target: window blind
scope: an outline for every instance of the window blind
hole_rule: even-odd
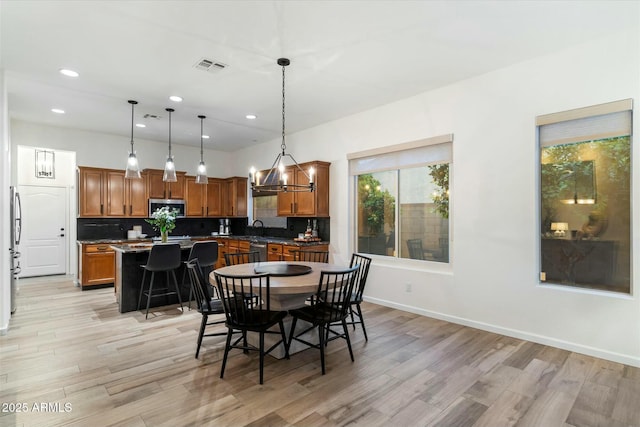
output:
[[[360,174],[422,166],[437,163],[452,162],[452,146],[453,134],[448,134],[442,136],[401,144],[355,153],[348,154],[349,166],[349,172],[351,176],[356,176]]]
[[[628,99],[589,107],[541,116],[537,116],[536,123],[539,127],[539,141],[541,147],[546,147],[564,144],[630,135],[632,131],[632,100]]]

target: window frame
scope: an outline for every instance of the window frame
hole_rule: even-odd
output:
[[[398,173],[397,187],[400,187],[399,176],[399,170],[445,163],[449,164],[449,192],[453,194],[454,183],[453,170],[453,134],[446,134],[433,137],[347,154],[349,169],[349,225],[350,233],[349,244],[351,252],[356,252],[358,245],[358,176],[364,174],[392,170]],[[449,216],[448,220],[449,240],[449,258],[448,262],[428,260],[418,260],[399,257],[399,247],[400,233],[396,232],[395,239],[396,254],[392,256],[388,255],[366,254],[375,260],[378,265],[404,268],[413,270],[452,273],[454,258],[452,248],[454,232],[453,221],[454,203],[450,196],[449,201]],[[404,152],[420,152],[420,150],[429,150],[438,145],[443,146],[447,144],[448,159],[444,161],[440,160],[432,161],[420,161],[415,163],[398,165],[390,167],[382,167],[370,170],[354,169],[353,162],[359,160],[373,157],[390,155],[402,158]],[[399,193],[397,199],[394,227],[398,231],[400,222]]]
[[[633,125],[633,99],[624,99],[606,103],[537,116],[535,121],[536,151],[536,208],[537,233],[536,244],[537,250],[536,269],[538,273],[537,286],[581,293],[589,293],[626,298],[634,296],[634,275],[633,262],[634,250],[633,203],[634,185],[633,178],[634,174]],[[542,250],[544,230],[542,224],[543,220],[542,215],[542,149],[550,147],[612,138],[629,135],[630,162],[629,193],[630,203],[629,224],[630,242],[629,265],[629,292],[624,292],[590,287],[586,284],[580,285],[543,280],[543,255]],[[629,112],[628,131],[622,135],[618,129],[621,122],[619,117]],[[610,114],[613,121],[619,121],[612,126],[607,123],[602,130],[597,127],[599,120]],[[543,135],[542,128],[549,125],[559,127],[550,135],[548,131]],[[587,123],[574,134],[572,126],[581,121]],[[594,125],[589,126],[589,120],[593,120]]]

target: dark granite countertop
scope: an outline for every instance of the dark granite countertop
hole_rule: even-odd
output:
[[[188,240],[217,239],[233,239],[240,240],[263,243],[268,243],[283,244],[297,246],[326,245],[331,244],[327,241],[316,241],[310,242],[296,241],[291,238],[263,236],[237,235],[222,235],[182,236],[170,236],[170,239],[176,241]],[[151,243],[155,240],[151,238],[146,238],[144,239],[106,239],[84,240],[77,240],[77,244],[99,244],[122,245],[141,243]]]

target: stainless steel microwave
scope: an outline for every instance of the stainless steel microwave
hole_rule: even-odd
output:
[[[185,217],[186,209],[186,205],[184,200],[180,199],[149,199],[149,216],[159,208],[167,206],[171,209],[177,209],[178,213],[177,217],[180,218]]]

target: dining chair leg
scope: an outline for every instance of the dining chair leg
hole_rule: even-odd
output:
[[[325,356],[324,351],[325,345],[324,338],[325,332],[322,324],[318,325],[319,339],[319,344],[321,360],[321,367],[322,375],[325,375]]]
[[[226,341],[222,364],[221,369],[220,378],[223,378],[224,373],[226,365],[228,353],[229,353],[231,345],[232,333],[232,329],[228,328],[227,338]]]
[[[353,326],[354,331],[356,328],[355,324],[356,324],[354,317],[353,305],[351,304],[350,303],[349,310],[350,314],[351,322]]]
[[[201,345],[203,339],[204,333],[206,326],[208,317],[207,313],[202,315],[202,320],[198,338],[196,354],[195,355],[196,360],[198,358]]]
[[[285,358],[290,360],[289,349],[287,345],[286,336],[284,328],[284,324],[282,320],[279,323],[282,339],[282,343],[284,347],[285,351]]]
[[[352,350],[350,339],[348,332],[348,328],[345,319],[342,320],[343,329],[346,341],[347,341],[348,348],[352,362],[354,362],[354,356]]]
[[[153,271],[152,270],[150,283],[148,291],[147,298],[146,310],[145,319],[147,319],[150,306],[152,291],[154,281],[155,277],[155,272]]]
[[[294,338],[295,327],[297,322],[297,317],[293,317],[288,343],[287,341],[286,346],[286,353],[289,354],[290,346]]]
[[[368,341],[367,333],[366,331],[365,324],[360,304],[357,304],[356,306],[357,310],[357,314],[359,318],[360,322],[362,326],[363,332],[365,339],[365,341]],[[354,323],[354,327],[355,329],[355,325]]]
[[[265,333],[260,331],[259,336],[259,364],[260,362],[259,371],[259,382],[262,386],[263,382],[264,359],[264,337]]]

